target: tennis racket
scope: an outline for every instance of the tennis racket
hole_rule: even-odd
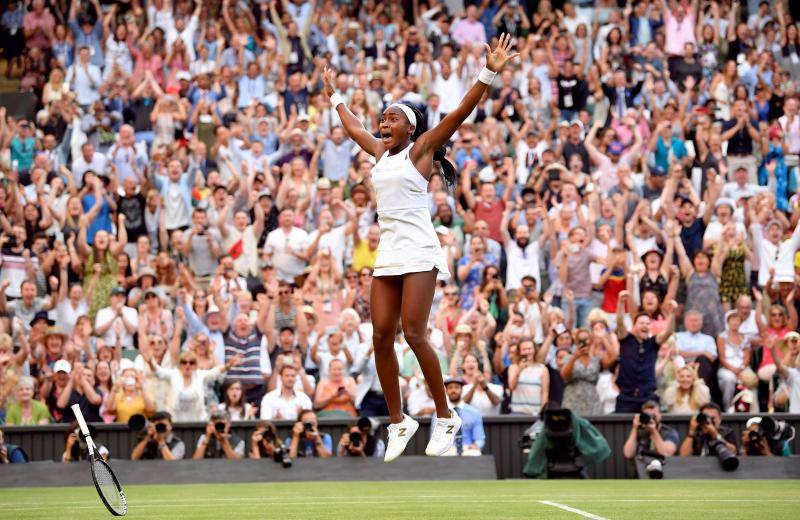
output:
[[[111,514],[115,516],[125,516],[127,507],[125,495],[119,482],[109,466],[98,453],[78,404],[71,406],[78,423],[82,434],[85,439],[89,453],[91,466],[92,478],[96,489],[102,501]]]

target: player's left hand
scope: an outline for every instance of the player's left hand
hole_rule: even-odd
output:
[[[505,33],[500,36],[496,49],[492,50],[488,44],[485,44],[486,52],[486,67],[494,72],[500,72],[507,62],[519,56],[518,52],[511,52],[512,45],[511,40],[511,34]]]

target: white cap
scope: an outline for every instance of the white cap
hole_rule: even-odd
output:
[[[71,371],[71,367],[70,362],[64,359],[61,359],[55,362],[53,370],[55,373],[60,372],[64,372],[70,375]]]
[[[128,369],[135,369],[135,365],[134,365],[133,361],[127,358],[121,358],[119,364],[119,373],[121,373]]]
[[[746,428],[750,428],[752,426],[756,424],[760,424],[762,419],[761,417],[751,417],[746,423]]]
[[[221,312],[220,311],[220,310],[216,305],[212,303],[211,305],[210,303],[207,309],[206,314],[217,313]]]
[[[478,177],[481,182],[487,182],[491,183],[496,181],[497,177],[492,167],[491,166],[487,166],[479,171]]]

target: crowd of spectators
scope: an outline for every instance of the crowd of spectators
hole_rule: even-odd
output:
[[[545,405],[561,404],[584,416],[636,412],[696,413],[702,409],[756,413],[800,412],[798,309],[800,305],[800,197],[797,192],[800,145],[800,39],[795,2],[651,0],[497,1],[134,0],[130,1],[9,0],[0,20],[3,80],[36,101],[32,118],[0,106],[0,424],[29,425],[74,421],[70,405],[78,403],[89,422],[124,423],[138,414],[152,419],[135,457],[272,457],[278,450],[321,455],[382,454],[383,444],[360,418],[386,415],[371,344],[370,285],[380,234],[370,178],[373,160],[347,139],[322,89],[321,70],[336,69],[336,87],[370,132],[377,132],[383,109],[393,101],[413,104],[433,127],[453,110],[483,65],[484,44],[510,32],[521,57],[503,71],[448,147],[459,176],[454,187],[435,174],[429,181],[429,210],[451,270],[451,282],[437,285],[428,331],[448,383],[448,397],[466,419],[458,453],[483,449],[482,417],[508,413],[536,416]],[[406,412],[430,417],[434,404],[413,353],[399,330],[395,343]],[[171,436],[172,422],[203,421],[209,425],[196,446],[185,447]],[[317,417],[353,418],[353,427],[338,443],[316,430]],[[231,421],[262,419],[250,440],[228,436]],[[289,439],[278,440],[273,420],[297,421]]]

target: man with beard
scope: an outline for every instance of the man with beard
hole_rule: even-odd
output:
[[[453,211],[450,205],[447,202],[438,204],[434,220],[434,227],[444,226],[450,230],[454,234],[457,247],[461,249],[464,243],[463,220],[460,216],[454,215]]]
[[[517,218],[517,209],[512,204],[508,204],[504,212],[501,226],[502,240],[506,255],[506,291],[516,290],[521,287],[523,277],[531,274],[535,279],[538,286],[540,283],[540,252],[548,235],[549,219],[543,217],[543,209],[538,207],[535,211],[537,217],[542,223],[542,232],[538,240],[531,240],[530,228],[525,224],[516,225],[513,240],[507,228],[509,220]]]

